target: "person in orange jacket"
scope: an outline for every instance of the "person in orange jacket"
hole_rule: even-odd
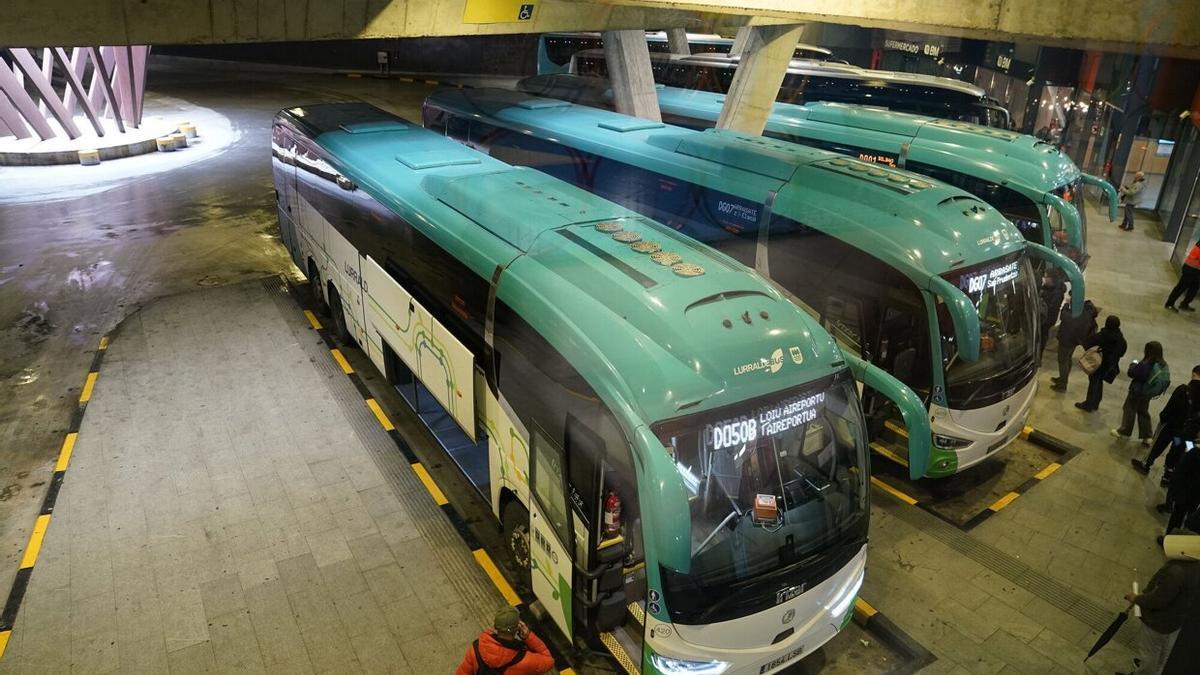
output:
[[[493,627],[484,631],[468,649],[462,662],[456,670],[456,675],[488,675],[493,673],[508,675],[541,675],[554,669],[554,659],[543,641],[536,636],[520,618],[516,608],[507,607],[498,611],[494,618]]]
[[[1178,311],[1174,304],[1183,295],[1183,301],[1179,308],[1188,311],[1195,311],[1191,304],[1200,287],[1200,242],[1196,242],[1192,247],[1182,267],[1179,281],[1170,293],[1165,304],[1165,308],[1172,311]]]

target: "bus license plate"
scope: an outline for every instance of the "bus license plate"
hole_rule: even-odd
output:
[[[767,672],[775,669],[801,655],[804,651],[804,646],[802,645],[781,656],[774,659],[762,665],[759,671],[760,675]]]

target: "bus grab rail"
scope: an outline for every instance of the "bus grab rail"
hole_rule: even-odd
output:
[[[1072,316],[1079,316],[1083,309],[1085,298],[1085,283],[1083,279],[1082,272],[1076,263],[1063,254],[1048,247],[1032,242],[1026,242],[1028,252],[1033,256],[1041,259],[1059,268],[1066,276],[1071,285],[1071,310]]]
[[[1045,195],[1046,203],[1059,212],[1064,222],[1064,229],[1067,235],[1068,244],[1081,251],[1084,249],[1081,218],[1078,210],[1069,202],[1056,195],[1048,193]]]
[[[1115,222],[1118,216],[1119,209],[1118,205],[1119,201],[1116,188],[1109,182],[1100,177],[1085,173],[1081,173],[1081,178],[1084,183],[1091,186],[1099,188],[1105,193],[1107,200],[1109,219],[1110,223]],[[1078,208],[1083,208],[1082,203]]]
[[[907,431],[909,472],[911,478],[915,480],[923,477],[929,466],[931,451],[931,429],[927,410],[921,397],[909,387],[879,367],[859,357],[843,352],[849,368],[855,379],[872,388],[894,403],[900,412]]]
[[[945,279],[936,275],[931,275],[925,289],[937,296],[945,302],[953,318],[955,337],[959,354],[962,359],[972,362],[978,360],[980,353],[980,325],[977,309],[968,296]]]

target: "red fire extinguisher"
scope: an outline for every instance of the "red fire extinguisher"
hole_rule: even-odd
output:
[[[621,523],[621,500],[614,491],[609,490],[604,500],[603,507],[603,534],[606,538],[616,536],[620,533]]]

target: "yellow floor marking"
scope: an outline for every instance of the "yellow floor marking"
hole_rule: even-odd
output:
[[[599,636],[601,642],[614,657],[625,672],[631,675],[640,674],[640,670],[626,652],[624,648],[614,634],[610,632],[603,632]]]
[[[68,465],[77,437],[77,432],[71,432],[66,435],[63,442],[57,462],[54,469],[54,472],[65,471]]]
[[[559,671],[560,675],[576,675],[576,673],[573,669],[569,668],[564,669]]]
[[[320,330],[322,326],[317,318],[313,312],[309,310],[304,310],[304,313],[310,324],[315,330]]]
[[[518,606],[523,602],[500,572],[492,560],[483,549],[474,549],[473,554],[478,564],[486,573],[508,603],[512,606]]]
[[[1054,462],[1047,466],[1034,476],[1037,480],[1043,480],[1061,468],[1061,464]]]
[[[883,445],[877,442],[870,443],[870,449],[892,461],[907,467],[909,466],[907,459],[899,455]]]
[[[49,514],[38,516],[33,530],[30,536],[28,544],[21,561],[20,569],[33,567],[38,557],[45,533],[51,517]]]
[[[1034,430],[1032,426],[1025,425],[1019,435],[1022,440],[1027,440]]]
[[[103,351],[107,349],[109,341],[107,336],[102,336],[100,339],[98,349],[99,351]]]
[[[426,79],[428,80],[424,80],[424,83],[430,85],[434,85],[436,86],[440,84],[440,82],[436,80],[430,80]]]
[[[993,511],[999,511],[1021,495],[1015,492],[1010,492],[1002,497],[990,506],[988,508]]]
[[[367,405],[375,416],[385,431],[391,431],[395,428],[374,398],[370,398],[365,401]]]
[[[856,613],[863,617],[863,619],[868,619],[877,614],[877,610],[867,602],[860,598],[856,598],[854,609]]]
[[[98,376],[98,372],[93,371],[88,373],[86,380],[80,395],[79,402],[81,403],[85,403],[89,401],[92,395],[96,380]]]
[[[5,630],[0,632],[0,658],[2,658],[11,635],[12,630]]]
[[[870,479],[872,484],[878,487],[888,493],[910,505],[917,505],[917,500],[887,484],[873,476]]]
[[[350,374],[354,372],[352,367],[345,358],[339,349],[335,348],[330,350],[333,357],[345,374]]]
[[[885,426],[886,428],[903,437],[907,438],[908,434],[906,428],[890,420],[885,420]]]
[[[361,74],[357,73],[347,73],[347,77],[350,78],[361,78],[362,76]]]
[[[448,500],[424,467],[419,462],[411,464],[412,468],[439,507],[448,503]]]

